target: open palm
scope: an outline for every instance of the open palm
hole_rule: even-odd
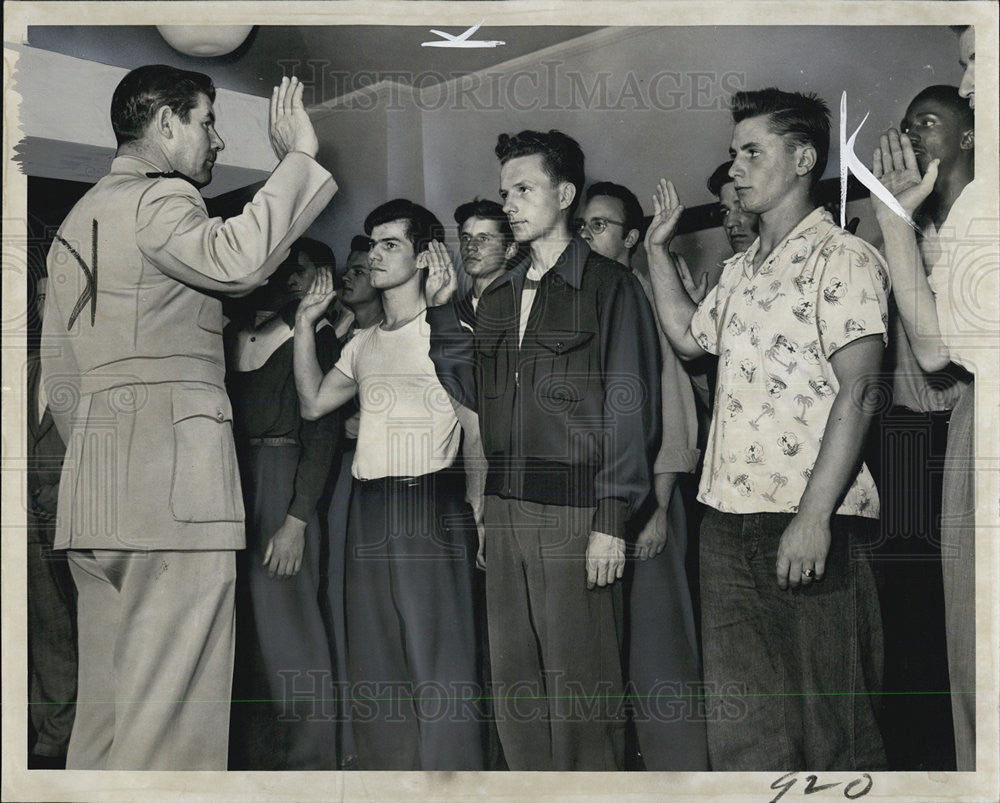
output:
[[[671,181],[661,179],[652,197],[654,215],[646,235],[645,244],[647,251],[654,249],[665,248],[673,237],[684,208],[680,203],[675,189]]]
[[[880,137],[880,145],[874,151],[872,172],[893,195],[910,218],[932,191],[937,178],[939,160],[935,159],[928,166],[927,172],[922,176],[909,137],[891,128]],[[896,213],[883,203],[873,194],[871,198],[876,218],[881,222],[898,217]]]

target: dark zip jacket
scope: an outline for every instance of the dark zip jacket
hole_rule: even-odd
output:
[[[573,238],[552,268],[541,278],[520,348],[518,342],[520,302],[530,255],[494,282],[481,296],[476,314],[474,334],[462,325],[457,303],[427,309],[427,320],[431,329],[430,355],[444,387],[459,401],[478,412],[484,450],[489,466],[485,488],[488,494],[546,504],[596,508],[591,530],[625,538],[627,518],[642,504],[652,489],[652,456],[659,441],[660,398],[658,341],[652,312],[639,283],[625,267],[593,252],[581,238]]]

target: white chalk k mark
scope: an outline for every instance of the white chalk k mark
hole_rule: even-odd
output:
[[[469,39],[482,25],[485,20],[469,28],[461,34],[455,35],[436,29],[430,29],[430,33],[442,37],[444,41],[436,41],[422,42],[420,46],[427,47],[458,48],[480,48],[495,47],[507,44],[503,41],[497,40],[475,40]]]

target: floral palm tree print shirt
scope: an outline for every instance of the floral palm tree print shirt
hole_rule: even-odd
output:
[[[878,334],[886,341],[888,276],[882,256],[866,242],[837,227],[828,211],[818,207],[801,221],[754,272],[753,263],[760,241],[726,261],[719,283],[700,304],[691,322],[691,333],[704,350],[719,356],[717,392],[698,499],[720,511],[733,513],[796,512],[819,453],[824,431],[839,385],[829,359],[841,347],[861,337]],[[878,494],[868,468],[863,464],[835,513],[878,518]]]

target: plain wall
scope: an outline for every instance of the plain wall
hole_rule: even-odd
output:
[[[650,214],[650,195],[660,175],[673,179],[684,204],[693,206],[714,201],[704,184],[712,170],[727,158],[732,125],[726,102],[733,91],[775,85],[787,90],[815,92],[829,104],[832,114],[831,151],[825,178],[839,175],[838,124],[841,92],[848,91],[848,136],[870,111],[855,151],[867,165],[880,132],[899,121],[909,100],[928,84],[961,82],[956,36],[948,27],[715,27],[606,29],[547,51],[536,58],[525,58],[443,86],[425,88],[422,92],[384,91],[373,108],[331,110],[344,125],[323,128],[324,139],[348,129],[347,139],[336,139],[335,150],[351,157],[341,161],[336,176],[343,188],[336,215],[327,215],[315,231],[336,246],[346,241],[373,205],[401,193],[426,205],[446,223],[454,240],[453,208],[475,196],[497,199],[499,170],[493,150],[499,132],[557,128],[577,138],[585,151],[588,181],[613,180],[631,187]],[[725,251],[720,230],[713,235],[697,235],[707,253]],[[352,141],[359,136],[381,143],[385,132],[387,151]],[[386,187],[381,197],[373,188]],[[347,191],[364,185],[364,192]]]

